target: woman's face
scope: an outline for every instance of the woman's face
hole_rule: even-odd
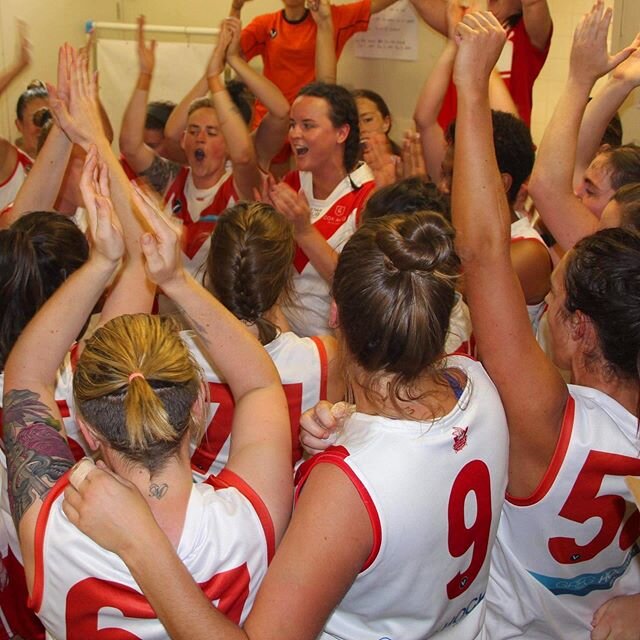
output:
[[[584,177],[580,185],[575,193],[582,202],[597,218],[601,217],[606,206],[616,192],[611,183],[611,168],[608,163],[607,156],[603,154],[599,154],[594,159],[586,170]]]
[[[16,119],[15,123],[23,138],[23,146],[26,153],[32,157],[36,157],[37,143],[41,128],[33,123],[33,116],[40,110],[49,106],[47,98],[34,98],[27,103],[22,114],[22,119]]]
[[[298,169],[302,171],[314,171],[328,165],[334,166],[338,163],[344,166],[344,146],[350,129],[348,124],[335,128],[330,118],[329,103],[323,98],[312,96],[299,96],[293,103],[290,114],[289,139],[297,164]]]
[[[189,116],[181,144],[192,172],[194,179],[201,181],[213,180],[224,165],[226,158],[226,145],[215,110],[209,107],[203,107],[197,109]]]
[[[376,104],[370,99],[362,97],[356,98],[359,121],[359,126],[361,137],[365,139],[370,133],[388,133],[391,124],[389,116],[383,117]]]

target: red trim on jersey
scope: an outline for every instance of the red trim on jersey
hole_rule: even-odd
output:
[[[311,338],[318,350],[320,362],[320,370],[321,374],[320,379],[320,387],[319,400],[326,400],[327,398],[328,365],[328,358],[325,345],[321,338],[317,336],[311,336]]]
[[[128,162],[123,154],[120,154],[119,161],[127,177],[130,181],[134,181],[138,178],[138,174]]]
[[[264,502],[248,483],[247,483],[238,475],[225,467],[219,475],[215,476],[209,476],[205,482],[217,489],[222,489],[231,487],[237,489],[252,505],[260,521],[264,531],[267,545],[268,562],[270,563],[275,552],[276,545],[274,524],[269,511]]]
[[[238,200],[238,195],[236,191],[232,174],[224,180],[216,192],[210,204],[202,210],[198,220],[194,221],[189,213],[188,202],[185,192],[185,185],[190,172],[189,167],[182,167],[173,182],[169,187],[164,198],[165,205],[173,199],[172,206],[179,202],[181,208],[173,214],[181,220],[183,225],[182,242],[183,252],[192,259],[214,230],[218,214],[222,213],[228,206],[231,199]]]
[[[516,506],[530,506],[538,502],[544,498],[553,485],[561,467],[564,461],[571,437],[575,413],[575,402],[572,396],[569,395],[565,408],[561,429],[553,456],[545,473],[540,483],[531,496],[523,498],[518,498],[513,496],[507,492],[506,499],[512,504]]]
[[[373,534],[373,543],[371,551],[360,571],[363,572],[371,566],[379,554],[382,541],[382,531],[380,519],[376,506],[368,491],[362,482],[345,461],[350,454],[344,446],[331,446],[323,452],[317,454],[302,464],[298,469],[295,480],[295,502],[299,497],[300,493],[312,470],[319,464],[325,463],[332,464],[342,470],[358,492],[369,516]]]
[[[69,483],[71,469],[61,476],[50,490],[44,500],[37,517],[36,525],[34,535],[34,581],[31,595],[28,600],[28,606],[32,608],[36,613],[41,609],[44,584],[44,541],[48,519],[51,509],[56,498],[62,493]]]
[[[7,184],[12,180],[15,175],[17,171],[19,166],[24,167],[26,172],[31,168],[33,164],[33,160],[26,154],[16,147],[14,147],[17,154],[16,158],[16,162],[13,169],[11,173],[7,179],[0,183],[0,188],[4,187]]]

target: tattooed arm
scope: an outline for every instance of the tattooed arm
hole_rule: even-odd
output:
[[[34,539],[37,518],[45,498],[58,479],[73,465],[73,457],[61,431],[61,419],[54,397],[56,373],[69,348],[80,332],[86,320],[113,274],[124,251],[124,244],[121,235],[113,224],[112,211],[100,197],[96,199],[96,210],[88,210],[93,241],[91,258],[61,286],[33,318],[23,331],[10,354],[5,367],[3,408],[4,426],[4,441],[8,466],[8,487],[12,513],[19,535],[28,588],[32,589],[34,574]]]

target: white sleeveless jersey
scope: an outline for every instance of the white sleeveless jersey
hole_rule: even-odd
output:
[[[29,170],[33,164],[33,160],[29,156],[19,149],[15,148],[17,154],[16,163],[13,172],[4,182],[0,184],[0,211],[2,211],[14,202],[18,192],[25,180]]]
[[[592,617],[599,606],[616,596],[634,594],[640,591],[640,573],[638,537],[640,533],[640,514],[624,481],[624,475],[640,475],[640,448],[637,419],[608,395],[591,388],[569,385],[570,396],[556,450],[545,476],[532,496],[527,499],[506,498],[492,560],[488,599],[487,628],[491,639],[524,638],[528,640],[589,638]]]
[[[69,445],[76,461],[87,455],[91,455],[91,451],[82,434],[75,419],[75,411],[72,386],[73,380],[73,371],[76,359],[76,345],[66,356],[57,373],[54,397],[62,418]],[[0,372],[0,419],[2,414],[2,401],[4,378],[4,372]]]
[[[447,336],[445,342],[445,353],[450,354],[473,355],[474,343],[473,344],[471,319],[469,309],[459,292],[455,292],[456,300],[451,312]]]
[[[298,473],[297,493],[315,465],[328,462],[342,469],[358,490],[368,511],[374,533],[374,546],[362,570],[326,624],[322,639],[363,640],[420,640],[428,638],[465,640],[484,637],[485,593],[488,579],[491,547],[495,537],[507,480],[508,433],[505,415],[496,389],[480,364],[461,355],[447,358],[447,365],[465,371],[468,381],[454,410],[435,422],[396,420],[356,413],[348,421],[333,447],[304,463]]]
[[[310,206],[312,223],[334,250],[340,252],[356,229],[362,209],[375,185],[371,171],[366,164],[362,164],[348,176],[341,181],[326,200],[314,199],[311,173],[294,171],[285,176],[284,181],[297,191],[305,194]],[[333,330],[329,327],[330,285],[318,272],[302,250],[298,247],[294,260],[294,302],[283,309],[294,333],[303,336],[323,335],[332,334]],[[360,186],[357,190],[353,188],[352,183]]]
[[[265,347],[279,372],[288,403],[292,437],[292,463],[297,462],[303,456],[299,441],[300,415],[321,400],[326,399],[327,371],[327,355],[323,342],[318,338],[301,338],[290,332],[281,334]],[[232,393],[206,356],[206,352],[200,348],[193,332],[187,330],[181,334],[203,371],[209,387],[210,403],[207,429],[199,445],[192,445],[192,469],[195,481],[200,481],[212,474],[217,474],[226,465],[229,453],[234,404]]]
[[[515,242],[527,240],[534,240],[540,243],[549,251],[542,237],[532,225],[527,217],[523,217],[512,223],[510,228],[511,232],[511,242]],[[531,305],[527,305],[527,309],[529,317],[534,333],[537,331],[539,321],[547,305],[544,300],[539,303]],[[549,253],[549,259],[551,264],[551,256]]]
[[[38,518],[35,542],[35,579],[31,603],[52,637],[57,639],[78,640],[101,637],[99,630],[114,638],[166,639],[168,634],[121,559],[93,542],[68,521],[62,510],[62,492],[69,482],[67,473],[54,487],[45,501]],[[225,470],[219,477],[193,485],[177,553],[209,599],[235,623],[242,624],[252,606],[257,589],[264,576],[275,547],[273,524],[263,502],[239,477]]]

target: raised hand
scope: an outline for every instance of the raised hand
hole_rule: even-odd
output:
[[[242,25],[240,19],[233,17],[227,17],[223,23],[230,36],[230,40],[226,50],[226,59],[228,60],[231,58],[236,57],[241,55],[240,39],[241,35]]]
[[[327,22],[331,17],[331,4],[329,0],[308,0],[306,5],[316,23]]]
[[[376,186],[378,188],[392,184],[398,179],[399,158],[392,153],[387,136],[383,133],[377,132],[364,136],[362,142],[364,146],[363,158],[373,173],[375,178]]]
[[[148,45],[146,44],[144,34],[145,18],[144,14],[137,17],[137,46],[139,65],[139,70],[140,74],[146,74],[152,77],[155,65],[155,57],[156,41],[152,39]]]
[[[402,170],[403,178],[415,177],[419,177],[426,180],[427,176],[427,172],[421,143],[420,136],[417,132],[411,130],[407,130],[404,135],[402,150]]]
[[[227,49],[233,37],[233,32],[224,19],[220,25],[218,38],[216,45],[208,63],[206,74],[207,78],[217,77],[221,75],[224,71]]]
[[[456,27],[466,14],[478,11],[480,8],[478,0],[474,0],[467,6],[461,6],[460,0],[447,0],[446,14],[447,22],[447,31],[449,39],[455,42]]]
[[[596,80],[616,67],[630,56],[637,48],[637,41],[613,55],[609,54],[607,44],[607,36],[613,9],[604,7],[603,0],[597,0],[590,11],[583,17],[575,30],[570,57],[570,77],[577,81],[593,85]]]
[[[306,452],[312,455],[325,450],[334,443],[339,432],[350,415],[355,412],[355,406],[345,402],[340,402],[333,404],[327,401],[321,401],[312,408],[303,413],[300,420],[300,442]]]
[[[112,203],[109,185],[108,168],[99,156],[95,146],[91,144],[86,157],[80,182],[80,188],[88,215],[89,221],[89,229],[92,241],[92,255],[98,254],[110,262],[118,262],[124,253],[125,247],[122,231]]]
[[[486,91],[491,73],[499,57],[506,40],[506,32],[493,13],[485,11],[466,14],[456,27],[455,39],[458,45],[458,51],[454,65],[453,79],[458,88],[474,89]]]
[[[634,87],[640,85],[640,33],[638,33],[630,46],[634,50],[628,58],[616,66],[612,74],[614,79],[627,82]]]
[[[146,259],[146,271],[150,280],[159,286],[184,277],[184,272],[180,244],[180,232],[172,222],[167,219],[149,195],[138,186],[133,184],[133,200],[152,232],[143,234],[140,239],[141,247]]]

